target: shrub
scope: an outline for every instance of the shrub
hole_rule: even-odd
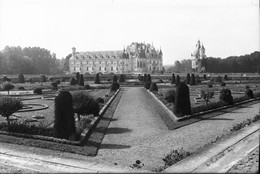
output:
[[[143,82],[146,82],[147,80],[147,74],[144,74]]]
[[[208,88],[212,88],[213,86],[212,82],[210,82],[206,85],[208,85]]]
[[[228,80],[228,76],[226,75],[224,75],[224,80]]]
[[[79,83],[78,82],[79,86],[84,86],[84,79],[83,74],[80,74]]]
[[[3,78],[3,82],[10,82],[12,80],[8,78],[9,77],[4,76]]]
[[[171,82],[171,84],[176,84],[175,79],[175,75],[176,74],[172,73]]]
[[[175,100],[174,113],[178,116],[190,115],[191,113],[191,106],[190,102],[189,87],[183,82],[179,82],[181,83],[177,86]]]
[[[55,97],[54,110],[55,115],[54,124],[54,135],[56,138],[69,139],[71,136],[76,134],[76,130],[74,116],[72,101],[72,95],[67,91],[60,91],[57,97]]]
[[[245,95],[248,99],[249,98],[254,98],[254,95],[252,90],[248,88],[247,90],[246,88]]]
[[[178,75],[176,77],[175,84],[176,88],[180,83],[180,76]]]
[[[119,82],[125,82],[125,77],[122,73],[119,77]]]
[[[195,76],[192,72],[191,78],[190,85],[196,85]]]
[[[10,116],[14,113],[16,112],[23,107],[23,105],[21,101],[19,99],[7,96],[3,96],[1,97],[0,98],[0,115],[2,115],[2,117],[5,117],[7,121],[8,125],[8,130],[10,126],[10,122],[9,117]]]
[[[80,74],[78,71],[76,74],[76,83],[79,84]]]
[[[146,89],[149,89],[151,84],[151,82],[146,82],[144,86]]]
[[[214,78],[214,81],[220,83],[222,82],[222,77],[220,76],[218,76]]]
[[[33,91],[34,95],[35,94],[41,95],[42,93],[42,88],[35,88]]]
[[[139,73],[138,78],[138,79],[140,82],[144,81],[144,76],[141,76]]]
[[[205,73],[203,76],[204,81],[205,80],[207,80],[207,77]]]
[[[96,102],[99,103],[104,103],[105,102],[103,98],[100,97],[96,99]]]
[[[95,77],[95,82],[93,83],[97,84],[100,84],[100,80],[98,72]]]
[[[186,83],[189,84],[190,84],[190,74],[188,73],[186,77]]]
[[[55,81],[56,84],[60,84],[62,82],[58,79],[56,80]]]
[[[221,86],[226,86],[226,83],[225,82],[221,82],[220,85]]]
[[[18,83],[25,83],[24,75],[20,73],[18,77]]]
[[[52,88],[54,89],[58,89],[58,84],[56,82],[52,82],[54,83],[51,83]]]
[[[117,91],[120,87],[119,83],[115,82],[113,82],[110,87],[110,91]]]
[[[148,74],[147,77],[146,82],[150,82],[151,83],[152,82],[150,74]]]
[[[196,75],[196,79],[195,84],[201,84],[201,81],[199,75]]]
[[[219,99],[222,101],[226,102],[225,103],[230,105],[233,104],[233,98],[231,94],[231,90],[229,89],[222,89],[220,93]]]
[[[18,90],[24,90],[26,89],[22,86],[18,87]]]
[[[151,83],[149,90],[152,91],[158,91],[158,88],[156,83]]]
[[[76,85],[77,84],[77,80],[75,78],[71,78],[70,81],[70,85]]]
[[[26,81],[26,82],[33,83],[34,83],[34,79],[32,78],[28,78]]]
[[[47,79],[45,75],[41,75],[41,81],[42,83],[47,81]]]
[[[86,93],[87,92],[81,91],[77,91],[72,93],[73,110],[78,116],[78,120],[80,120],[80,115],[94,114],[92,115],[97,116],[99,115],[99,106],[97,101],[91,96]]]
[[[48,81],[52,82],[54,79],[54,77],[50,76],[49,78],[48,76]]]
[[[8,91],[8,95],[9,95],[9,91],[13,89],[14,89],[14,85],[12,83],[8,82],[5,81],[2,86],[2,88],[4,91]]]
[[[174,103],[175,100],[175,96],[176,94],[174,89],[169,89],[171,90],[168,90],[165,94],[164,98],[170,103]]]
[[[91,88],[90,85],[88,85],[88,84],[84,86],[86,88],[84,89],[88,89],[87,90]]]
[[[189,152],[184,151],[183,148],[181,148],[177,150],[173,150],[169,153],[171,154],[166,155],[164,159],[163,157],[163,161],[165,162],[165,166],[171,166],[179,161],[180,161],[185,158],[191,155],[191,153]]]
[[[116,83],[117,81],[117,76],[115,74],[113,77],[113,83]]]

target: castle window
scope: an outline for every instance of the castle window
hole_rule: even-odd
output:
[[[113,71],[113,67],[111,67],[111,71]]]

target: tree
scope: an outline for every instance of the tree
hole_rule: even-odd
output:
[[[175,61],[175,71],[177,72],[181,72],[181,63],[179,61]]]
[[[119,82],[125,82],[125,77],[122,73],[119,77]],[[140,73],[138,78],[139,80],[140,77]]]
[[[175,83],[176,87],[180,84],[180,76],[178,75],[177,74]]]
[[[146,82],[147,80],[147,74],[144,74],[143,82]]]
[[[189,84],[190,84],[190,74],[188,73],[186,77],[186,83]]]
[[[174,109],[174,113],[179,117],[181,117],[185,115],[190,115],[191,113],[191,107],[190,100],[189,87],[183,82],[179,82],[181,83],[177,86],[176,91],[175,102]]]
[[[97,84],[100,84],[100,80],[98,72],[95,77],[95,82],[93,83]]]
[[[146,82],[150,82],[151,83],[152,82],[150,74],[148,74],[147,77]]]
[[[77,71],[76,76],[77,84],[79,84],[80,73],[78,72]]]
[[[54,108],[55,117],[54,122],[54,136],[57,138],[68,139],[74,134],[76,134],[76,130],[75,123],[74,114],[72,106],[72,95],[67,91],[60,91],[58,95],[55,99]]]
[[[71,78],[70,81],[70,85],[76,85],[77,84],[77,80],[75,78]]]
[[[175,84],[175,75],[176,74],[172,73],[171,82],[171,84]]]
[[[192,72],[191,78],[190,85],[196,85],[195,76]]]
[[[84,86],[84,79],[83,74],[80,74],[79,82],[79,86]]]
[[[158,88],[156,83],[151,83],[149,90],[152,91],[158,91]]]
[[[24,83],[25,82],[24,77],[24,75],[20,73],[18,77],[18,82],[20,83]]]
[[[10,123],[9,116],[10,116],[14,113],[16,112],[23,107],[23,105],[21,101],[19,99],[7,96],[4,96],[0,97],[0,115],[1,115],[6,118],[8,125],[8,130],[10,127]]]
[[[229,89],[222,89],[220,93],[219,98],[220,100],[225,102],[226,104],[231,105],[233,104],[233,98],[231,92],[231,90]]]
[[[9,91],[13,89],[14,89],[14,85],[12,83],[8,82],[4,82],[2,86],[2,87],[4,91],[8,91],[8,95],[9,95]]]
[[[117,81],[117,76],[115,74],[113,77],[113,82],[116,83]]]

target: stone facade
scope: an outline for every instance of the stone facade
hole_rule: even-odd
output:
[[[203,71],[203,67],[201,65],[201,60],[205,58],[206,58],[205,52],[205,48],[204,48],[203,44],[200,44],[200,40],[199,39],[196,45],[196,48],[194,52],[194,53],[191,54],[192,69],[196,72],[200,72]]]
[[[108,73],[123,74],[132,73],[136,74],[143,73],[149,73],[158,72],[162,71],[163,66],[162,65],[162,59],[163,55],[161,50],[156,50],[153,45],[141,43],[134,42],[122,50],[114,51],[102,51],[80,52],[76,52],[76,48],[72,48],[72,56],[69,61],[70,73],[78,72],[83,73],[91,73],[89,74],[97,73],[110,74]]]

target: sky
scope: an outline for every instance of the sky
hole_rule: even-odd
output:
[[[164,65],[174,64],[176,60],[190,59],[198,39],[203,43],[208,57],[216,57],[225,58],[229,56],[237,56],[251,53],[255,51],[260,51],[260,47],[259,0],[0,0],[0,50],[3,50],[6,45],[12,46],[31,47],[35,46],[47,49],[56,54],[58,58],[63,58],[72,52],[72,47],[76,47],[77,51],[121,50],[133,42],[143,42],[153,44],[156,49],[162,49]]]

